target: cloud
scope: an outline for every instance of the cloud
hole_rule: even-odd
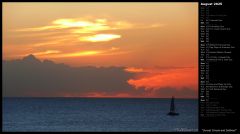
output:
[[[129,67],[125,69],[125,71],[135,73],[140,73],[145,72],[143,68],[137,68],[133,67]]]
[[[136,72],[140,70],[142,72],[144,72],[144,74],[137,75],[134,79],[132,79],[128,80],[128,83],[137,89],[139,88],[143,88],[146,90],[156,90],[168,87],[178,89],[180,90],[184,88],[188,88],[192,89],[197,90],[197,81],[198,83],[197,76],[197,69],[195,68],[175,68],[177,67],[172,68],[166,67],[168,68],[164,68],[144,69],[130,69],[130,72]]]
[[[42,57],[55,58],[70,57],[75,57],[86,56],[90,56],[97,55],[101,53],[103,53],[103,51],[94,51],[96,50],[84,51],[74,52],[68,53],[64,53],[60,51],[56,50],[46,50],[48,51],[36,52],[31,54]],[[19,55],[22,56],[26,56],[25,54],[23,55]],[[29,55],[28,53],[27,55]]]
[[[47,51],[33,53],[33,55],[39,56],[37,55],[43,55],[56,54],[61,52],[62,51],[54,50],[45,50]]]
[[[168,85],[171,83],[167,83],[165,86],[148,87],[151,82],[151,78],[147,81],[145,81],[150,83],[144,83],[136,88],[133,83],[129,83],[129,80],[137,80],[139,79],[134,79],[137,72],[130,72],[126,71],[126,67],[96,67],[92,66],[72,67],[68,66],[64,64],[58,64],[48,60],[41,61],[34,56],[32,54],[21,59],[6,61],[3,60],[3,96],[13,96],[22,97],[26,96],[35,97],[134,97],[142,97],[146,98],[159,97],[169,97],[173,96],[185,98],[197,98],[197,92],[196,90],[185,85],[179,88],[174,85]],[[178,83],[182,82],[178,79]],[[142,81],[142,76],[139,80]],[[152,80],[153,84],[156,82]],[[163,76],[158,78],[164,78]]]
[[[121,30],[139,29],[144,28],[152,28],[161,27],[161,24],[151,24],[135,23],[123,20],[117,20],[106,18],[86,17],[81,18],[60,18],[50,21],[50,23],[45,25],[33,27],[29,27],[17,29],[14,30],[12,35],[16,36],[18,38],[16,42],[16,40],[12,40],[6,44],[4,48],[8,53],[12,50],[11,46],[22,45],[21,49],[18,47],[20,51],[17,51],[13,54],[12,52],[11,56],[4,56],[9,59],[18,58],[16,57],[29,54],[33,54],[38,56],[41,58],[46,57],[46,55],[52,55],[48,58],[68,57],[102,55],[114,55],[130,53],[135,50],[126,50],[123,45],[123,49],[126,51],[110,51],[106,52],[106,47],[112,47],[115,45],[108,42],[126,38],[124,34],[126,33]],[[105,45],[101,48],[105,50],[100,50],[99,51],[100,47],[96,45]],[[59,47],[65,48],[66,44],[68,46],[65,50]],[[56,52],[56,50],[60,52]]]
[[[55,57],[73,57],[86,56],[90,56],[97,55],[104,52],[100,51],[96,51],[92,50],[94,51],[83,51],[70,53],[62,54],[54,56]]]
[[[123,67],[81,67],[75,68],[62,64],[57,64],[51,61],[46,60],[42,61],[37,59],[32,55],[27,56],[22,59],[9,61],[3,61],[3,90],[4,96],[65,96],[68,94],[75,94],[81,96],[88,94],[90,96],[94,93],[98,93],[114,95],[121,93],[126,93],[134,91],[127,81],[133,74],[125,72]]]
[[[31,54],[37,56],[42,59],[43,58],[63,58],[80,57],[93,56],[110,55],[118,55],[128,53],[128,51],[123,51],[116,47],[112,47],[110,48],[103,49],[93,50],[95,49],[91,50],[74,51],[72,52],[65,52],[57,50],[53,50],[37,51],[36,52],[34,51],[31,52],[26,54],[17,54],[13,56],[19,57],[23,57]]]
[[[87,50],[74,52],[64,53],[57,53],[49,55],[46,55],[46,57],[51,58],[62,58],[75,57],[90,56],[108,55],[117,55],[125,53],[124,51],[119,51],[118,52],[119,48],[113,47],[112,48],[103,50]],[[42,54],[41,56],[43,56]]]
[[[106,19],[102,18],[92,19],[91,20],[84,18],[60,18],[62,19],[57,19],[53,21],[52,22],[50,25],[37,27],[29,28],[18,29],[17,31],[42,31],[51,30],[62,29],[66,29],[75,28],[70,31],[73,33],[95,33],[100,31],[111,30],[124,29],[128,29],[133,27],[133,24],[130,23],[125,21],[111,21],[111,22]]]
[[[115,32],[119,30],[135,29],[142,28],[152,28],[161,27],[164,25],[162,24],[147,24],[149,25],[143,24],[136,24],[125,21],[119,20],[121,21],[115,21],[104,18],[61,18],[59,19],[53,20],[49,25],[34,27],[18,29],[15,31],[22,32],[29,32],[36,33],[46,32],[43,34],[55,32],[57,31],[61,33],[64,33],[65,36],[67,32],[69,34],[66,36],[78,36],[73,38],[77,39],[75,40],[87,42],[86,41],[92,42],[107,41],[109,41],[115,39],[121,38],[121,35],[117,34],[104,34],[103,32],[109,31],[113,32],[114,31]],[[85,34],[91,34],[87,36]]]
[[[116,39],[121,38],[121,35],[111,34],[95,34],[97,35],[88,36],[84,36],[79,38],[79,40],[84,41],[91,42],[95,42],[110,41]]]

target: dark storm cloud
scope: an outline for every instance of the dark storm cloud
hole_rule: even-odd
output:
[[[79,67],[71,67],[64,64],[57,64],[51,61],[47,60],[41,61],[36,58],[32,55],[30,55],[21,59],[9,61],[3,61],[3,97],[20,96],[28,96],[32,97],[36,96],[49,97],[60,97],[70,93],[70,96],[85,96],[92,93],[100,93],[106,96],[116,96],[120,94],[127,94],[128,97],[151,97],[164,98],[173,96],[177,97],[186,98],[197,98],[197,93],[195,90],[187,88],[178,89],[172,88],[163,88],[151,90],[147,90],[143,88],[136,89],[132,86],[128,84],[128,80],[134,77],[135,73],[126,72],[124,67],[95,67],[91,66]]]
[[[32,55],[30,55],[19,60],[3,61],[3,90],[4,96],[56,96],[62,93],[74,93],[78,94],[90,92],[105,92],[111,94],[122,92],[131,92],[135,90],[126,82],[134,74],[124,71],[124,67],[90,67],[92,66],[75,68],[62,64],[57,64],[51,61],[47,60],[41,61],[36,58]]]

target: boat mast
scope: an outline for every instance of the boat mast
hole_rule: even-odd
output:
[[[170,109],[170,112],[175,112],[174,97],[172,96]]]

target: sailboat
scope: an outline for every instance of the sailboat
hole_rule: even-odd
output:
[[[179,113],[176,113],[175,110],[174,97],[172,96],[170,108],[170,113],[169,111],[168,115],[173,116],[179,115]]]

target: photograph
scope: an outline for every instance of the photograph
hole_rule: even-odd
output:
[[[199,14],[198,2],[2,2],[2,9],[2,109],[2,132],[9,132],[199,132],[199,101],[198,90],[199,78],[198,74]]]

